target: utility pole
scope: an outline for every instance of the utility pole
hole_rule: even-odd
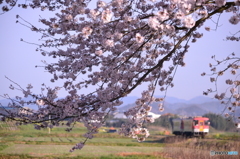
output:
[[[49,131],[48,130],[49,135],[51,133],[51,129],[52,128],[48,127]],[[49,122],[50,124],[51,119],[51,115],[49,115]],[[51,125],[49,125],[49,126],[50,126]]]

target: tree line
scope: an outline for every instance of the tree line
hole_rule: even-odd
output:
[[[222,131],[232,131],[236,130],[235,123],[231,120],[229,118],[225,118],[222,116],[218,114],[210,113],[208,113],[203,115],[203,117],[205,117],[209,118],[210,124],[211,127],[217,130]],[[171,129],[171,120],[175,118],[179,118],[179,116],[175,114],[166,114],[168,115],[163,115],[156,119],[154,123],[149,124],[145,125],[146,127],[149,126],[153,125],[154,126],[165,127],[163,128]],[[111,127],[122,127],[120,126],[128,120],[125,119],[115,119],[114,121],[112,117],[111,120],[107,120],[106,125],[106,126]]]

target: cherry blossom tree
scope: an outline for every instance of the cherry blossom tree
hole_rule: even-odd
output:
[[[228,12],[232,14],[228,22],[239,28],[240,14],[239,9],[240,1],[212,0],[113,0],[109,1],[73,0],[35,0],[22,4],[14,0],[1,0],[3,14],[15,6],[52,11],[55,15],[48,19],[40,18],[39,21],[46,27],[42,28],[32,25],[17,14],[17,22],[28,27],[34,32],[40,33],[44,42],[39,44],[37,51],[56,60],[53,64],[45,62],[44,69],[52,75],[51,83],[60,79],[64,81],[63,85],[53,88],[42,84],[41,94],[32,93],[33,86],[29,85],[25,88],[13,82],[10,88],[20,90],[25,97],[32,97],[28,102],[21,97],[10,98],[7,94],[3,96],[10,100],[9,107],[24,110],[26,105],[37,104],[40,108],[36,111],[27,108],[24,114],[7,110],[8,114],[3,119],[8,118],[17,120],[19,124],[34,124],[36,129],[57,126],[63,121],[67,119],[67,131],[71,131],[76,122],[83,122],[88,131],[84,136],[86,140],[75,145],[70,151],[82,148],[87,140],[92,138],[105,121],[108,113],[116,110],[122,103],[121,99],[129,94],[143,83],[147,83],[148,87],[141,93],[141,97],[135,101],[136,106],[125,112],[129,120],[119,131],[120,134],[134,138],[143,142],[149,135],[148,129],[142,127],[144,122],[155,122],[148,115],[152,102],[159,102],[159,110],[164,111],[164,98],[154,98],[154,93],[156,89],[166,92],[168,88],[174,86],[173,79],[178,67],[185,65],[184,58],[191,44],[197,42],[203,35],[199,30],[209,18],[215,15],[220,15]],[[237,71],[240,67],[240,57],[233,53],[225,59],[219,61],[213,57],[217,64],[210,64],[211,70],[210,78],[212,82],[216,82],[219,76],[224,75],[225,71],[230,71],[234,76],[226,80],[226,84],[230,86],[227,93],[218,92],[216,84],[216,90],[207,90],[203,94],[216,93],[215,98],[228,105],[229,115],[240,105],[239,85],[240,85],[239,75]],[[236,41],[240,40],[238,32],[232,35],[226,35],[227,40]],[[66,97],[59,99],[57,93],[60,89],[69,93]],[[96,88],[94,92],[87,94],[81,90],[92,86]],[[220,71],[216,68],[223,63],[229,63],[226,67]],[[95,3],[95,8],[90,7],[89,3]],[[205,29],[209,31],[212,30],[207,27]],[[84,80],[82,76],[88,76]]]

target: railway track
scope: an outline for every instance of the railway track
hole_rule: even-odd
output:
[[[163,138],[160,140],[164,143],[172,143],[184,141],[191,139],[195,139],[194,138],[198,140],[199,141],[210,141],[208,140],[217,141],[240,141],[240,136],[236,138],[230,139],[218,138],[220,139],[206,137],[206,138],[195,137],[191,137],[175,136],[167,136]]]

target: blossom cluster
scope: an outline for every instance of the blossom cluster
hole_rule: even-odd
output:
[[[43,85],[41,94],[34,94],[30,85],[25,89],[16,84],[17,89],[21,91],[25,97],[32,97],[27,102],[17,96],[14,100],[7,95],[3,96],[11,100],[10,107],[26,110],[27,114],[21,113],[9,112],[7,117],[12,118],[23,119],[19,124],[25,123],[34,124],[36,129],[48,127],[57,126],[64,120],[68,119],[67,126],[70,127],[66,130],[71,132],[75,122],[83,122],[88,131],[84,136],[88,139],[92,139],[98,128],[102,126],[108,113],[116,110],[118,106],[122,104],[121,99],[131,93],[135,88],[140,87],[144,82],[150,85],[142,92],[142,96],[136,102],[136,106],[124,112],[129,119],[129,123],[124,124],[118,133],[135,138],[139,141],[144,141],[149,135],[148,129],[142,127],[144,122],[155,122],[148,114],[151,110],[150,102],[160,102],[159,110],[164,111],[164,100],[153,97],[156,89],[166,92],[168,88],[174,86],[173,80],[177,66],[185,66],[184,58],[190,46],[190,42],[195,42],[204,35],[198,31],[211,16],[226,11],[233,15],[228,21],[236,27],[239,22],[239,0],[232,2],[228,2],[224,0],[207,1],[203,0],[170,0],[166,1],[160,0],[113,0],[108,2],[101,0],[91,2],[88,0],[67,0],[63,1],[55,0],[34,0],[26,4],[19,4],[19,6],[25,8],[30,7],[34,8],[47,9],[56,13],[54,17],[47,19],[42,17],[38,20],[46,27],[40,28],[30,25],[31,30],[41,34],[43,43],[40,43],[37,50],[44,56],[48,56],[58,60],[54,63],[49,64],[45,61],[45,70],[52,74],[51,83],[60,79],[64,81],[62,85],[55,88],[51,88]],[[239,93],[235,90],[239,85],[239,80],[232,81],[229,79],[227,83],[232,86],[231,92],[232,96],[235,101],[231,101],[235,107],[239,105]],[[24,105],[38,104],[39,109],[35,112],[24,108]],[[59,99],[56,94],[60,88],[68,93],[67,97]],[[236,75],[236,71],[239,67],[239,63],[233,62],[231,73]],[[88,88],[92,86],[96,88],[93,92],[88,94],[84,93],[83,88]],[[75,145],[71,151],[83,148],[84,142]],[[13,6],[14,1],[5,0],[0,2],[2,4]],[[215,97],[222,100],[226,94],[215,95]],[[27,22],[22,17],[17,16],[19,21]],[[7,6],[3,6],[3,12],[9,10]],[[221,75],[225,71],[219,71],[217,75]],[[237,35],[234,35],[232,39],[237,39]],[[89,4],[95,3],[95,8]],[[16,89],[14,85],[10,89]],[[32,23],[26,23],[27,26]],[[214,78],[210,81],[216,81]]]
[[[238,77],[239,76],[240,64],[240,60],[239,56],[236,56],[234,52],[222,60],[217,60],[214,55],[212,58],[218,63],[214,64],[209,64],[210,69],[212,73],[208,75],[212,76],[210,78],[211,82],[215,83],[215,90],[209,89],[202,94],[207,95],[211,93],[215,93],[214,98],[220,101],[221,101],[221,103],[225,105],[225,117],[233,117],[235,116],[239,118],[237,119],[231,119],[236,122],[236,126],[240,119],[240,115],[239,117],[237,113],[236,115],[236,111],[240,105],[240,90],[239,92],[240,85],[240,81]],[[219,78],[224,77],[225,73],[226,74],[228,78],[225,80],[225,84],[229,86],[227,90],[223,92],[219,92],[218,89],[218,85],[217,83]],[[228,66],[226,68],[218,70],[217,68],[224,64],[224,63],[229,62]],[[202,75],[206,75],[204,72]]]

